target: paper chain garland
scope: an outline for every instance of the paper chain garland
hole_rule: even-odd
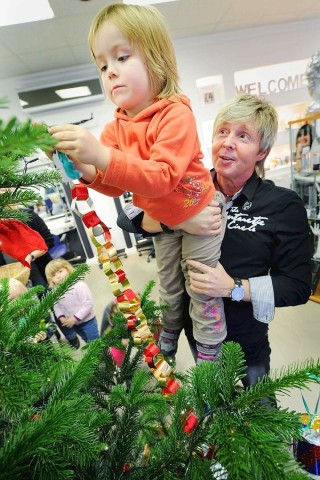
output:
[[[179,382],[175,379],[173,369],[167,362],[162,355],[154,337],[149,328],[147,320],[142,310],[139,298],[132,289],[129,281],[126,276],[121,260],[118,258],[117,251],[112,242],[109,228],[102,222],[93,208],[93,202],[89,195],[87,185],[71,183],[72,200],[71,209],[81,218],[89,233],[90,238],[97,250],[98,258],[102,265],[104,274],[107,276],[111,284],[113,294],[116,298],[119,309],[125,317],[135,345],[139,346],[146,341],[147,345],[144,349],[144,359],[153,375],[157,380],[162,389],[162,393],[166,396],[176,393],[180,386]],[[183,421],[184,430],[187,434],[193,431],[197,424],[197,418],[190,410]]]

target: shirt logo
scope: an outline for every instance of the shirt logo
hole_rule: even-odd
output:
[[[240,213],[238,207],[233,206],[228,212],[227,221],[227,229],[234,229],[244,231],[256,232],[258,227],[262,227],[265,226],[267,221],[268,221],[268,217],[254,216],[250,217],[248,214]]]
[[[242,208],[244,211],[245,209],[245,211],[250,209],[252,205],[252,202],[248,201],[247,201],[243,204]]]

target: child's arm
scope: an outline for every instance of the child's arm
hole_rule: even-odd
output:
[[[69,159],[73,161],[74,168],[81,173],[81,180],[92,188],[106,195],[113,197],[117,197],[123,194],[125,190],[104,184],[102,191],[100,187],[102,175],[104,175],[110,160],[110,148],[101,144],[86,128],[75,125],[68,125],[57,125],[49,128],[48,130],[51,135],[58,140],[57,149],[66,154]]]
[[[48,131],[58,142],[55,146],[57,150],[61,151],[67,155],[69,159],[75,163],[75,168],[81,172],[84,180],[90,183],[95,179],[97,170],[104,171],[107,169],[110,159],[110,148],[103,145],[84,127],[70,124],[64,125],[57,125],[49,128]]]
[[[68,317],[76,319],[74,321],[82,320],[90,315],[95,316],[94,312],[94,308],[93,297],[91,292],[87,284],[83,281],[79,281],[74,285],[73,289],[73,293],[75,297],[75,304],[78,307],[72,312],[74,317]]]
[[[73,316],[69,317],[64,317],[60,318],[60,321],[62,325],[68,328],[72,328],[77,322],[77,319]]]

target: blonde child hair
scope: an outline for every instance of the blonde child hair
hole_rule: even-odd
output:
[[[28,291],[27,287],[20,281],[17,279],[13,278],[9,278],[8,280],[9,286],[9,300],[13,300],[17,298]]]
[[[137,48],[144,59],[149,75],[152,90],[157,98],[168,98],[174,96],[178,99],[180,90],[178,72],[176,58],[172,42],[166,25],[163,17],[159,11],[154,7],[122,4],[113,4],[103,8],[97,15],[93,21],[89,32],[88,41],[90,50],[94,61],[96,61],[93,50],[93,46],[96,35],[98,31],[105,22],[109,21],[115,25],[129,41],[133,47]]]
[[[45,269],[45,273],[48,283],[51,288],[55,287],[55,285],[52,281],[52,279],[56,272],[61,269],[64,268],[69,272],[69,274],[73,272],[74,271],[74,267],[72,266],[70,262],[69,262],[63,258],[58,258],[53,260],[48,263]]]

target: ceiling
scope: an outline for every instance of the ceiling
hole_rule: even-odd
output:
[[[100,0],[49,0],[55,15],[54,19],[4,27],[0,27],[0,79],[23,76],[50,70],[67,68],[92,63],[87,46],[87,36],[90,24],[94,16],[101,8],[110,3],[121,3],[116,1]],[[166,17],[172,37],[176,39],[192,36],[206,35],[274,24],[302,21],[308,19],[320,18],[320,0],[176,0],[178,1],[155,5]]]

